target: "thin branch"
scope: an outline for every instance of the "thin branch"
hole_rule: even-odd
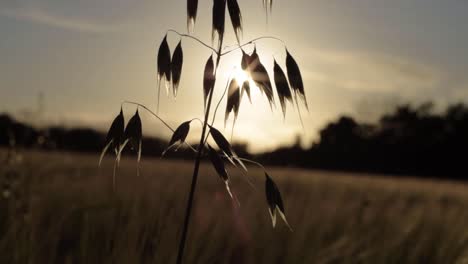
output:
[[[224,90],[223,94],[216,105],[216,106],[215,110],[213,114],[213,118],[211,121],[211,125],[207,124],[211,127],[213,126],[215,120],[216,114],[217,111],[218,113],[219,104],[220,106],[221,102],[226,94],[227,90],[229,86],[229,81],[231,80],[233,73],[233,71],[231,71],[231,74],[230,74],[226,84],[226,88],[224,88]],[[211,133],[211,129],[208,129],[208,133],[206,133],[205,141],[204,139],[203,142],[203,146],[205,146],[205,145],[208,140],[208,136],[209,137]],[[216,72],[218,71],[218,66],[217,65],[216,67],[214,75],[216,76]],[[219,59],[217,59],[216,65],[219,63]],[[213,94],[214,90],[213,92],[212,90],[210,95]],[[207,116],[206,122],[208,122],[208,118]],[[221,56],[218,56],[218,58],[221,58]],[[235,67],[231,68],[234,70]]]
[[[247,162],[258,166],[264,170],[265,172],[266,170],[266,169],[261,163],[255,162],[255,161],[244,158],[240,158],[239,156],[239,160]]]
[[[162,122],[165,126],[173,132],[175,132],[175,130],[170,126],[161,118],[151,110],[144,105],[143,105],[139,103],[125,100],[125,101],[122,102],[122,105],[126,103],[136,105],[146,110],[147,111]]]
[[[232,70],[226,83],[226,88],[224,88],[224,90],[223,94],[216,105],[216,107],[213,113],[213,118],[211,119],[211,123],[210,127],[212,127],[214,125],[215,117],[216,119],[216,114],[218,111],[219,106],[223,100],[224,96],[226,96],[227,91],[229,87],[229,83],[232,77],[233,73],[233,71]],[[205,140],[203,144],[206,144],[206,140],[207,141],[209,136],[210,136],[211,131],[210,129],[206,135],[206,136]],[[234,70],[235,68],[236,67],[231,68]]]
[[[190,122],[195,120],[199,121],[202,126],[203,126],[203,121],[201,119],[197,118],[194,118],[190,120]]]
[[[176,263],[181,264],[183,259],[186,240],[191,216],[191,212],[193,207],[194,198],[197,182],[199,172],[199,168],[203,150],[204,144],[205,135],[208,123],[209,114],[212,102],[213,92],[209,96],[207,104],[207,108],[205,113],[202,131],[199,144],[197,147],[198,152],[196,156],[195,161],[192,179],[184,220],[183,228],[182,233],[180,238],[179,247]],[[217,72],[221,56],[217,56],[215,72],[215,77]],[[220,54],[221,50],[220,46],[218,53],[216,54]]]
[[[245,46],[248,45],[252,44],[257,41],[265,39],[273,39],[279,41],[285,46],[285,42],[282,40],[276,37],[272,36],[263,36],[251,40],[245,43],[234,48],[224,52],[219,55],[222,56],[223,56],[239,49],[240,49]]]
[[[217,112],[218,109],[223,99],[227,92],[229,85],[229,83],[232,77],[233,73],[233,71],[235,67],[232,68],[231,73],[227,81],[226,86],[223,93],[221,98],[219,100],[215,108],[212,119],[210,127],[211,127],[214,125],[215,119]],[[203,144],[205,145],[211,132],[211,130],[209,130],[207,134]]]
[[[166,31],[168,32],[172,32],[180,36],[181,37],[186,37],[194,40],[213,51],[215,54],[219,55],[219,52],[215,49],[213,48],[209,45],[205,43],[196,37],[187,34],[179,33],[178,31],[171,29],[170,29]]]
[[[233,72],[233,71],[235,68],[234,66],[229,77],[227,80],[226,86],[223,93],[216,106],[214,111],[212,119],[211,126],[213,126],[217,112],[218,109],[223,99],[227,92],[229,85],[230,82],[232,78]]]

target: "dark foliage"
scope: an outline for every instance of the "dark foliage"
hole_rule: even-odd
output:
[[[329,124],[320,131],[320,141],[307,150],[302,150],[299,145],[288,148],[279,149],[272,153],[260,155],[261,160],[271,164],[352,171],[361,171],[401,175],[415,175],[459,179],[467,179],[466,158],[464,154],[468,148],[468,107],[462,104],[452,105],[443,113],[437,114],[431,112],[431,104],[424,104],[418,108],[414,108],[408,105],[399,106],[394,112],[383,116],[377,124],[361,124],[349,117],[341,117],[335,122]]]
[[[33,127],[20,123],[13,119],[9,116],[5,114],[0,114],[0,146],[7,146],[11,143],[12,144],[16,144],[20,143],[23,146],[27,147],[31,147],[35,145],[38,140],[39,135],[37,131]]]

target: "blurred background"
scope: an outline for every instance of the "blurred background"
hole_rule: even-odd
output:
[[[256,87],[252,87],[252,104],[244,95],[235,127],[232,116],[225,122],[226,98],[220,99],[233,69],[240,66],[241,52],[237,51],[223,57],[214,93],[214,101],[222,100],[214,125],[230,140],[238,156],[262,163],[247,162],[247,172],[226,164],[230,179],[230,188],[240,206],[232,199],[210,163],[202,161],[185,257],[187,263],[468,263],[468,193],[466,161],[468,145],[468,16],[468,2],[459,0],[396,0],[390,1],[274,0],[272,13],[266,13],[261,1],[238,0],[243,20],[242,43],[264,35],[279,37],[300,66],[308,108],[287,103],[284,117],[275,91],[276,108],[271,109],[267,100]],[[193,167],[194,153],[183,147],[160,158],[173,133],[143,108],[139,108],[143,126],[142,160],[137,164],[135,150],[125,149],[119,166],[111,152],[98,164],[108,129],[122,107],[127,122],[134,113],[137,106],[121,102],[136,101],[156,112],[158,88],[155,57],[166,33],[171,53],[181,38],[167,29],[186,33],[186,1],[160,0],[91,0],[69,1],[43,0],[1,0],[0,10],[0,263],[174,263]],[[158,115],[174,128],[185,121],[203,117],[203,69],[212,51],[185,37],[182,41],[184,61],[177,99],[167,94],[163,83]],[[274,59],[285,70],[285,48],[281,41],[265,38],[254,45],[271,78]],[[273,228],[265,193],[265,172],[276,182],[292,232],[280,218]],[[211,46],[211,1],[200,0],[193,35]],[[224,45],[235,47],[237,43],[227,13]],[[201,125],[195,120],[191,124],[188,142],[195,146],[201,132]],[[254,46],[244,48],[250,54]]]
[[[271,111],[266,100],[254,88],[252,104],[243,98],[236,126],[232,131],[232,117],[225,126],[223,113],[217,115],[215,125],[234,141],[243,152],[261,156],[262,161],[284,165],[382,172],[461,177],[460,151],[466,148],[467,122],[468,80],[464,71],[468,66],[468,30],[464,25],[468,5],[462,1],[394,1],[387,3],[364,0],[347,4],[340,1],[298,1],[293,3],[277,2],[273,15],[258,17],[263,8],[258,2],[240,1],[244,26],[243,42],[262,35],[281,37],[300,66],[304,81],[309,110],[289,104],[284,119],[279,106]],[[156,57],[160,42],[169,28],[186,32],[186,1],[134,1],[118,0],[67,2],[22,0],[0,2],[0,30],[4,36],[0,46],[0,54],[3,62],[0,69],[1,144],[5,146],[12,136],[17,144],[36,148],[97,152],[103,145],[103,136],[124,100],[137,101],[155,110],[157,99]],[[187,120],[203,116],[202,80],[203,66],[211,51],[188,38],[182,41],[185,56],[178,98],[162,95],[159,115],[173,127]],[[144,155],[158,155],[171,134],[159,121],[143,111]],[[283,68],[285,64],[284,45],[274,40],[262,40],[255,45],[271,77],[273,56]],[[211,44],[211,3],[200,2],[194,35],[207,43]],[[240,64],[239,50],[223,59],[214,99],[219,100],[233,67]],[[236,45],[233,31],[227,19],[225,45]],[[188,139],[196,143],[201,126],[194,124]],[[170,33],[168,37],[171,53],[180,37]],[[124,110],[128,119],[136,107],[127,105]],[[300,123],[297,110],[301,111],[304,127]],[[221,103],[221,113],[225,106],[225,98]]]

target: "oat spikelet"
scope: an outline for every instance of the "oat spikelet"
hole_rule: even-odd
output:
[[[118,154],[119,148],[120,150],[120,145],[123,140],[124,135],[124,131],[125,125],[123,111],[121,107],[120,113],[119,113],[114,119],[108,131],[105,142],[105,145],[101,153],[99,161],[99,167],[102,162],[102,160],[104,156],[109,149],[113,150],[115,154]]]
[[[308,106],[304,89],[304,87],[300,70],[295,60],[291,55],[287,49],[286,50],[286,60],[287,76],[288,74],[289,81],[291,88],[294,92],[295,96],[299,96],[304,104],[307,110],[308,110]]]
[[[226,107],[225,116],[225,125],[231,111],[232,112],[234,113],[234,119],[233,123],[234,125],[238,115],[240,104],[240,88],[238,83],[236,79],[234,77],[230,82],[228,90],[228,94]]]
[[[218,41],[218,49],[219,51],[222,46],[225,28],[225,16],[226,4],[226,0],[213,0],[212,20],[212,41],[214,41],[216,35],[217,35]]]
[[[285,117],[286,109],[286,100],[290,101],[292,104],[292,96],[288,81],[283,71],[279,65],[277,63],[275,59],[274,62],[274,79],[277,92],[281,106],[283,114],[283,117]]]
[[[187,29],[189,33],[192,33],[193,31],[194,25],[196,21],[197,14],[198,0],[187,0]]]
[[[256,83],[256,85],[260,88],[261,92],[265,94],[271,107],[273,107],[274,103],[273,91],[269,75],[266,69],[260,61],[259,58],[258,60],[254,60],[253,63],[255,67],[251,73],[252,80]]]
[[[210,130],[210,134],[213,139],[216,143],[220,149],[228,159],[234,166],[237,166],[235,162],[242,166],[243,169],[247,171],[246,167],[237,155],[231,145],[228,141],[222,134],[220,131],[215,128],[211,126],[209,126]]]
[[[233,27],[238,43],[240,43],[240,36],[242,33],[243,28],[242,27],[242,17],[240,9],[237,0],[227,0],[227,5]]]
[[[180,80],[182,70],[183,60],[183,52],[180,40],[173,54],[171,64],[171,74],[173,93],[174,97],[176,97],[177,96],[178,88]]]
[[[244,92],[246,93],[251,104],[252,104],[250,89],[250,84],[249,80],[248,80],[244,81],[244,82],[242,86],[241,99],[242,97]]]
[[[204,71],[203,86],[204,104],[205,109],[206,107],[207,99],[209,95],[212,91],[214,87],[215,82],[214,67],[213,56],[211,55],[208,59],[205,65]]]
[[[265,172],[266,181],[265,182],[265,189],[269,212],[272,220],[272,224],[274,228],[276,225],[276,213],[278,212],[285,223],[290,230],[292,231],[292,229],[286,219],[285,215],[285,211],[280,191],[275,183],[267,173]]]
[[[234,199],[233,195],[229,186],[229,176],[224,164],[224,163],[220,155],[208,144],[208,156],[214,168],[218,175],[224,182],[226,190],[228,193],[231,199],[235,200]]]
[[[187,122],[183,122],[174,132],[171,138],[167,148],[163,151],[162,156],[164,156],[166,152],[175,146],[179,144],[179,145],[186,141],[185,140],[189,132],[190,128],[190,122],[192,121],[185,121]]]
[[[134,115],[129,121],[125,129],[124,133],[123,142],[120,148],[119,153],[119,157],[127,144],[130,144],[130,148],[137,151],[137,175],[139,175],[139,166],[141,158],[142,144],[142,124],[141,119],[139,115],[138,108]]]
[[[158,88],[157,113],[159,109],[159,104],[160,90],[161,82],[165,81],[166,85],[166,89],[168,89],[167,85],[169,81],[170,83],[171,77],[171,59],[170,50],[167,41],[167,36],[166,34],[163,40],[160,45],[157,58],[157,66]]]

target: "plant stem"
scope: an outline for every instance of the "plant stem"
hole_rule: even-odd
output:
[[[136,102],[126,100],[122,102],[122,105],[126,103],[128,104],[132,104],[140,107],[144,109],[149,112],[149,113],[155,117],[160,121],[169,129],[173,132],[175,132],[175,130],[170,126],[160,117],[159,116],[144,105]]]
[[[219,55],[220,53],[220,51],[215,51],[217,50],[213,48],[199,39],[191,35],[179,33],[178,31],[171,29],[170,29],[166,31],[168,32],[172,32],[180,36],[180,37],[184,37],[192,39],[198,42],[204,46],[211,50],[216,54]]]
[[[285,42],[279,38],[272,36],[263,36],[251,40],[241,45],[236,46],[236,47],[222,53],[220,53],[220,56],[223,56],[232,52],[236,50],[240,49],[245,46],[248,45],[255,43],[257,41],[265,39],[271,39],[279,41],[284,45],[285,45]]]
[[[184,222],[182,234],[179,244],[179,247],[177,259],[177,264],[181,264],[182,263],[189,224],[194,200],[194,196],[198,177],[200,163],[204,146],[204,142],[206,130],[208,123],[209,114],[213,97],[214,91],[212,91],[209,96],[207,106],[203,123],[203,126],[199,144],[197,147],[197,152],[195,160],[194,168],[188,201],[187,204]],[[215,76],[216,76],[219,63],[221,57],[217,56],[216,66],[215,71]],[[217,54],[220,54],[221,46],[220,49]]]

